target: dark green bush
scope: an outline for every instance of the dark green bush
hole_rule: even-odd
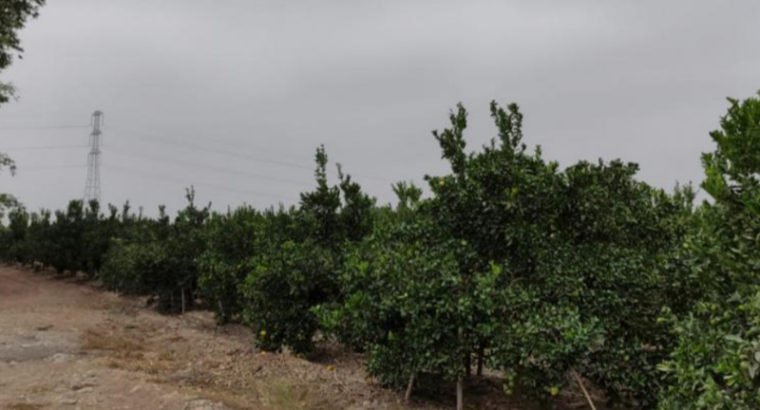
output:
[[[245,304],[243,310],[246,323],[250,325],[257,336],[257,345],[264,350],[276,351],[286,346],[298,353],[306,353],[312,350],[314,333],[319,329],[317,317],[312,311],[312,307],[333,300],[337,294],[337,285],[334,273],[336,268],[332,252],[311,241],[299,243],[288,241],[282,244],[274,244],[269,248],[255,256],[251,262],[252,270],[242,285]]]
[[[147,244],[129,242],[122,240],[115,240],[105,257],[105,262],[99,276],[100,280],[107,289],[125,294],[137,295],[151,293],[146,276],[155,273],[154,263],[150,262],[161,259],[155,255],[162,252],[152,242]]]
[[[570,382],[569,373],[580,373],[605,389],[610,397],[641,407],[652,406],[659,387],[656,366],[666,355],[669,346],[664,325],[657,323],[661,307],[673,292],[658,264],[672,255],[681,243],[691,211],[691,194],[687,188],[670,195],[633,179],[638,167],[618,161],[594,164],[583,162],[561,171],[557,164],[544,161],[539,148],[529,153],[522,141],[522,115],[514,104],[503,109],[492,103],[491,110],[500,137],[478,153],[465,153],[466,111],[461,106],[450,116],[451,128],[434,133],[453,174],[427,178],[433,195],[426,201],[409,201],[420,196],[403,184],[395,186],[401,200],[397,209],[376,225],[375,231],[347,257],[341,274],[342,302],[319,310],[324,326],[346,343],[368,352],[370,370],[385,383],[399,387],[418,372],[437,373],[453,381],[471,372],[473,358],[507,373],[506,390],[511,391],[519,382],[522,391],[542,399],[555,395]]]
[[[200,276],[198,282],[199,294],[210,308],[214,310],[217,321],[222,324],[227,323],[239,316],[243,308],[243,299],[240,286],[252,268],[249,261],[259,253],[260,243],[264,241],[265,223],[265,216],[252,208],[242,207],[223,215],[217,214],[212,215],[206,230],[207,249],[199,259]]]
[[[683,305],[690,309],[669,308],[663,318],[672,325],[673,336],[677,342],[669,357],[661,366],[667,377],[667,387],[662,391],[659,407],[663,409],[760,409],[760,277],[757,272],[760,267],[760,120],[760,95],[743,101],[730,100],[730,107],[721,122],[721,128],[711,133],[718,149],[702,157],[707,176],[702,186],[714,198],[712,203],[704,203],[695,218],[693,230],[687,238],[675,273],[689,297]]]

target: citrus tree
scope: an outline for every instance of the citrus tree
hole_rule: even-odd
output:
[[[702,185],[714,201],[704,203],[697,214],[694,229],[687,239],[681,258],[683,267],[681,277],[691,290],[692,308],[686,312],[669,311],[665,318],[673,325],[672,330],[677,343],[670,356],[661,366],[670,384],[662,391],[661,409],[752,409],[760,407],[760,278],[757,273],[760,266],[760,121],[760,94],[742,101],[730,98],[728,111],[721,121],[719,129],[710,133],[717,149],[703,156],[706,178]]]
[[[218,323],[225,324],[238,318],[243,308],[243,297],[240,286],[251,269],[249,261],[261,252],[260,247],[265,235],[266,213],[261,213],[252,208],[244,206],[223,214],[214,213],[210,218],[205,234],[206,250],[199,259],[199,294],[214,312]]]
[[[395,213],[386,211],[372,234],[352,250],[342,269],[343,305],[322,313],[325,321],[344,342],[369,352],[369,370],[388,385],[411,387],[417,374],[436,373],[459,384],[471,373],[487,366],[505,371],[507,392],[519,384],[524,392],[545,400],[584,376],[607,390],[609,396],[639,406],[651,406],[658,390],[656,365],[668,351],[663,327],[657,320],[669,284],[658,265],[680,245],[691,210],[692,195],[688,188],[669,194],[634,179],[638,166],[617,161],[595,163],[582,162],[560,171],[558,164],[544,160],[539,148],[529,151],[522,140],[522,114],[514,103],[503,108],[493,103],[490,110],[498,135],[479,152],[467,152],[464,136],[468,114],[461,105],[450,116],[451,127],[433,134],[452,170],[448,175],[427,177],[432,197],[409,206],[406,186],[396,185],[400,200]]]
[[[342,298],[338,282],[338,269],[344,257],[344,249],[363,238],[373,228],[372,213],[374,200],[362,192],[361,187],[338,167],[340,183],[334,186],[328,184],[326,168],[328,160],[324,147],[318,147],[315,157],[316,163],[315,177],[317,185],[313,191],[302,193],[300,206],[287,212],[267,213],[261,243],[249,262],[250,272],[241,285],[241,292],[244,297],[243,313],[245,320],[256,332],[258,346],[266,350],[280,350],[284,345],[299,353],[309,353],[313,348],[313,337],[321,327],[315,308],[338,303]]]

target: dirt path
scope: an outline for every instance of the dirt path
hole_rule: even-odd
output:
[[[208,312],[195,312],[179,317],[161,316],[145,308],[141,300],[123,298],[91,287],[0,265],[0,409],[224,409],[228,408],[265,409],[285,409],[314,408],[333,409],[370,408],[383,409],[400,408],[398,395],[374,385],[367,380],[357,357],[345,352],[325,352],[323,360],[314,363],[285,354],[266,354],[254,351],[249,334],[244,328],[234,326],[217,328]]]
[[[453,387],[431,380],[414,392],[418,402],[403,406],[400,394],[378,386],[364,373],[362,357],[329,343],[322,343],[310,361],[287,354],[269,354],[254,350],[251,333],[242,326],[217,327],[210,312],[191,312],[181,316],[163,316],[146,307],[143,299],[122,297],[96,288],[89,284],[60,279],[51,275],[0,265],[0,409],[24,410],[47,409],[162,409],[175,410],[268,409],[450,409],[455,400]],[[535,410],[535,406],[504,396],[498,378],[485,378],[467,387],[467,409]]]

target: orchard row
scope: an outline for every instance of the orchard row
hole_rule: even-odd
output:
[[[714,199],[696,206],[690,186],[664,191],[636,179],[637,165],[618,161],[580,162],[566,168],[544,158],[539,148],[529,149],[523,141],[521,113],[516,105],[490,107],[497,134],[490,144],[473,152],[466,148],[467,112],[460,106],[450,114],[450,127],[433,134],[452,170],[450,174],[426,177],[430,195],[410,183],[394,184],[398,202],[381,207],[339,168],[337,185],[330,185],[326,173],[328,159],[323,147],[316,151],[316,188],[301,195],[299,206],[262,210],[244,207],[219,214],[195,203],[193,190],[188,190],[188,205],[175,216],[143,217],[129,209],[72,201],[64,211],[30,213],[20,205],[12,209],[0,234],[0,252],[6,261],[54,267],[60,273],[82,272],[117,292],[153,296],[162,312],[178,313],[195,308],[213,309],[220,323],[241,322],[253,328],[259,348],[276,352],[284,347],[305,355],[314,349],[315,337],[332,338],[366,354],[368,371],[384,384],[412,392],[416,381],[433,373],[458,384],[486,368],[502,372],[507,395],[516,389],[545,401],[583,379],[604,390],[609,401],[641,408],[682,409],[748,409],[760,407],[760,259],[757,246],[760,239],[760,98],[742,101],[732,100],[719,129],[711,134],[718,148],[702,158],[707,175],[702,187]]]

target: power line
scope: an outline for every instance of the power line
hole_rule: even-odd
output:
[[[84,168],[88,165],[81,164],[79,165],[63,165],[41,166],[29,166],[17,165],[17,173],[21,174],[25,172],[30,170],[34,171],[39,170],[48,170],[65,169],[80,168]]]
[[[205,153],[210,153],[246,159],[279,166],[295,168],[313,171],[312,167],[308,167],[303,165],[292,162],[268,159],[238,152],[209,147],[185,141],[181,141],[174,139],[161,136],[130,133],[130,134],[140,139],[150,142],[155,142],[172,146],[180,146]]]
[[[217,172],[222,173],[262,179],[295,185],[301,187],[310,184],[310,182],[273,177],[256,173],[251,173],[224,167],[221,167],[184,160],[176,159],[170,159],[147,155],[130,150],[125,149],[121,147],[115,147],[111,146],[110,151],[119,155],[126,156],[138,159],[147,159],[156,161],[172,163],[193,168],[203,168]]]
[[[203,145],[185,141],[181,141],[171,138],[156,135],[152,135],[129,133],[129,134],[147,142],[158,143],[173,146],[180,146],[204,153],[211,153],[219,155],[234,157],[285,167],[312,171],[315,169],[310,166],[305,166],[294,162],[268,159],[264,159],[260,157],[238,152],[208,147]],[[387,182],[386,179],[369,176],[363,176],[362,179],[374,180],[376,181]]]
[[[287,198],[257,191],[243,190],[219,184],[202,181],[198,182],[163,174],[146,173],[135,169],[108,164],[103,164],[105,168],[114,170],[132,176],[137,176],[134,174],[139,174],[147,178],[155,178],[173,182],[178,182],[183,184],[187,184],[211,187],[220,190],[239,194],[254,195],[275,199],[281,202],[292,201],[296,202],[300,199],[292,198]],[[85,164],[78,165],[72,164],[69,165],[33,166],[27,166],[19,165],[18,174],[22,176],[26,171],[38,171],[68,169],[80,169],[89,167]]]
[[[298,201],[297,199],[291,198],[285,199],[279,196],[275,196],[271,194],[247,190],[243,190],[223,185],[201,181],[192,181],[185,179],[163,174],[150,173],[146,173],[139,170],[107,164],[104,164],[104,168],[118,171],[130,176],[134,176],[141,175],[146,178],[153,179],[155,178],[185,184],[204,186],[215,188],[219,190],[241,194],[261,196],[277,200],[281,202],[294,201]]]
[[[129,133],[129,134],[149,143],[157,143],[172,146],[178,146],[193,150],[207,154],[210,153],[224,156],[233,157],[284,167],[304,170],[313,171],[313,167],[303,165],[295,162],[270,159],[230,150],[209,147],[204,145],[157,135],[152,135]],[[258,178],[265,178],[270,180],[302,186],[305,182],[285,179],[258,174],[239,171],[226,168],[207,165],[206,168],[213,169],[218,172]],[[53,145],[51,146],[26,146],[5,148],[5,150],[21,151],[28,150],[48,150],[63,149],[86,148],[90,145]],[[45,129],[88,128],[81,126],[32,126],[28,127],[16,127],[20,129]],[[365,179],[388,182],[384,179],[368,176],[364,176],[360,179]],[[180,163],[176,160],[159,159],[162,161]],[[188,165],[192,166],[199,165],[186,162],[182,165]],[[145,154],[139,153],[140,157],[144,158],[148,158]]]
[[[85,148],[89,146],[80,144],[78,145],[61,145],[39,146],[28,146],[12,147],[2,148],[2,150],[14,151],[37,150],[49,150],[66,149],[81,148]]]
[[[66,125],[59,125],[55,126],[12,126],[0,127],[0,130],[20,131],[23,130],[39,130],[62,129],[86,129],[90,127],[88,126]]]

